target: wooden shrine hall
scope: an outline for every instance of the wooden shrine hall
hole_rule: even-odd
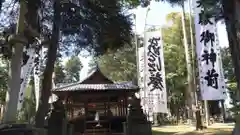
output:
[[[107,78],[103,74],[98,67],[84,79],[79,82],[55,88],[51,91],[60,98],[64,103],[67,116],[68,123],[73,124],[73,131],[75,135],[103,135],[107,134],[116,135],[122,135],[124,131],[123,123],[127,121],[126,120],[128,112],[127,105],[128,107],[128,98],[132,96],[136,92],[139,90],[137,86],[130,83],[115,83]]]

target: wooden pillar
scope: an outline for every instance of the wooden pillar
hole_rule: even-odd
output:
[[[74,116],[74,111],[75,109],[73,105],[73,101],[72,98],[70,102],[71,108],[71,120]]]
[[[122,105],[123,109],[123,116],[127,115],[126,114],[125,107],[125,94],[123,97],[123,107]]]
[[[122,117],[124,113],[123,106],[123,99],[121,99],[121,115]]]
[[[114,108],[116,106],[116,116],[120,116],[119,115],[118,102],[115,104],[115,101],[114,104]]]
[[[127,116],[127,97],[125,93],[124,98],[124,106],[125,116]]]
[[[120,115],[119,111],[119,108],[118,101],[116,104],[117,108],[116,106],[116,113],[118,117]]]
[[[123,108],[124,104],[124,100],[122,98],[121,101],[121,116],[125,115],[124,114],[124,106]]]
[[[71,109],[69,107],[70,103],[69,105],[69,96],[66,97],[65,109],[66,113],[64,114],[66,114],[66,118],[69,118],[70,117]]]
[[[106,101],[104,101],[104,116],[107,116],[108,114],[108,109],[106,103]]]
[[[126,99],[126,104],[125,108],[126,110],[126,117],[128,114],[128,95],[126,95],[125,101]]]
[[[84,100],[84,108],[85,112],[84,119],[84,131],[83,131],[85,135],[86,127],[87,129],[86,125],[87,127],[86,122],[86,121],[88,113],[88,100]]]
[[[62,135],[68,134],[67,133],[67,126],[68,112],[68,95],[66,95],[64,101],[64,107],[65,113],[64,111],[65,115],[65,118],[63,119],[62,128]]]
[[[109,134],[111,134],[111,118],[109,118],[113,116],[109,116],[109,113],[106,114],[108,115],[107,118],[108,116],[109,126]],[[110,98],[108,95],[107,100],[107,113],[108,111],[109,109],[110,111],[110,104],[109,106]]]
[[[120,101],[118,105],[119,105],[120,111],[120,116],[122,116],[122,102],[120,98]]]

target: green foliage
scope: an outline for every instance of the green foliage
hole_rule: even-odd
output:
[[[64,83],[71,83],[79,81],[80,78],[79,73],[82,67],[82,64],[78,56],[72,56],[65,64],[64,66],[60,60],[56,60],[58,61],[56,62],[54,70],[55,76],[54,80],[55,84]]]
[[[197,0],[198,7],[199,6],[200,6],[204,8],[204,14],[203,16],[207,15],[213,17],[218,21],[223,19],[223,15],[222,4],[221,0]],[[184,5],[182,4],[188,0],[154,0],[157,1],[161,1],[169,3],[173,6],[175,6]],[[203,21],[205,17],[206,20],[205,16],[202,21]]]
[[[223,48],[219,51],[221,51],[222,60],[224,72],[224,75],[227,80],[228,83],[236,82],[236,79],[234,73],[233,67],[232,60],[230,52],[230,49],[228,48]]]
[[[136,7],[140,2],[137,0],[98,0],[100,1],[92,0],[84,0],[82,1],[70,1],[68,2],[64,1],[60,2],[59,11],[61,15],[61,20],[59,21],[61,34],[59,41],[59,45],[58,52],[62,54],[64,53],[69,54],[78,54],[82,49],[86,49],[97,54],[101,54],[109,50],[114,50],[125,45],[130,43],[131,35],[131,25],[132,25],[130,15],[122,11],[122,10],[126,11],[130,8]],[[41,36],[47,41],[46,44],[48,44],[52,37],[53,13],[54,9],[53,8],[54,2],[50,0],[34,0],[37,2],[29,2],[27,7],[33,7],[40,10],[40,15],[39,20],[34,20],[37,16],[32,16],[33,20],[26,20],[30,23],[35,21],[39,23],[40,27],[39,27]],[[12,6],[19,6],[14,0],[10,0],[9,3],[14,3],[16,4],[9,6],[12,9],[5,9],[6,15],[10,17],[0,23],[0,31],[3,37],[0,44],[0,53],[6,53],[6,56],[10,56],[11,52],[11,48],[5,44],[9,44],[8,39],[9,34],[14,34],[16,26],[16,19],[18,8],[12,8]]]
[[[171,112],[176,115],[179,113],[180,109],[185,107],[185,100],[186,98],[184,97],[185,93],[187,78],[187,73],[184,47],[183,40],[183,36],[181,20],[181,14],[176,12],[174,12],[167,15],[167,22],[172,24],[164,27],[162,30],[164,45],[164,60],[165,64],[166,80],[167,88],[169,97],[168,98],[169,103]],[[190,32],[189,17],[186,17],[186,29],[187,35],[190,35]],[[190,41],[190,36],[188,36],[189,40],[187,41]]]
[[[65,4],[62,7],[62,26],[61,30],[64,38],[62,40],[63,46],[67,45],[67,48],[63,48],[68,50],[71,52],[74,48],[74,52],[78,53],[84,48],[90,50],[90,51],[94,50],[96,54],[102,53],[110,49],[115,49],[121,47],[126,44],[130,43],[131,29],[131,23],[130,16],[122,14],[122,7],[121,1],[115,0],[97,0],[99,1],[91,0],[80,1],[75,3]]]
[[[18,122],[22,123],[25,122],[31,122],[29,123],[33,122],[34,117],[36,113],[36,107],[35,109],[36,103],[35,105],[34,89],[34,79],[32,76],[31,79],[26,89],[26,93],[25,93],[26,95],[23,101],[23,102],[21,110],[18,111]]]
[[[182,39],[183,39],[181,19],[180,13],[172,13],[167,16],[167,21],[172,23],[172,26],[165,26],[162,30],[164,45],[164,57],[166,76],[166,80],[169,98],[170,107],[173,114],[176,114],[179,109],[185,107],[185,99],[184,94],[186,87],[187,75],[185,58],[183,42]],[[102,56],[97,60],[103,73],[111,79],[115,81],[132,81],[136,75],[136,69],[135,62],[136,64],[135,50],[135,46],[131,47],[126,47],[119,49],[115,52],[110,52]],[[188,34],[190,34],[189,21],[187,21],[186,26]],[[189,20],[189,18],[186,19]]]
[[[5,103],[6,92],[8,88],[8,68],[6,64],[6,62],[2,61],[0,61],[0,101],[1,105],[3,103]]]
[[[177,12],[173,12],[169,14],[168,14],[166,18],[167,23],[171,24],[171,27],[167,27],[171,30],[168,30],[173,32],[172,34],[168,34],[168,35],[166,38],[164,35],[165,40],[171,41],[172,39],[173,44],[179,45],[179,43],[181,43],[183,48],[183,36],[181,20],[181,13]],[[186,27],[186,31],[187,39],[189,45],[191,44],[190,35],[189,37],[190,33],[190,25],[189,16],[184,16],[186,17],[186,21],[185,23]],[[192,28],[193,28],[195,27],[193,21],[192,24]],[[195,35],[195,34],[194,28],[193,30],[193,35]],[[195,42],[195,37],[194,39],[194,44]],[[194,19],[192,16],[192,20]],[[165,33],[163,30],[163,34]],[[177,31],[175,30],[178,29]],[[190,50],[189,52],[191,52]]]
[[[140,5],[140,0],[122,0],[119,2],[123,5],[121,6],[124,7],[131,9],[132,8],[138,7],[136,6]]]
[[[69,83],[71,83],[79,81],[80,78],[79,73],[82,67],[82,64],[78,56],[73,56],[66,62],[65,67],[66,74],[65,72],[66,77],[65,81]]]
[[[29,122],[31,123],[34,118],[35,114],[36,114],[35,101],[31,98],[25,98],[23,101],[23,105],[22,109],[18,112],[18,121],[21,123],[25,122]]]
[[[221,51],[222,60],[224,72],[225,77],[227,80],[227,88],[228,88],[231,100],[231,102],[230,103],[234,106],[230,109],[235,115],[236,116],[240,111],[240,105],[238,100],[237,99],[237,85],[236,78],[234,74],[233,66],[230,52],[229,48],[222,48]]]
[[[62,83],[66,80],[65,79],[66,76],[64,72],[64,68],[62,64],[60,63],[62,62],[57,61],[55,65],[54,71],[55,75],[55,79],[54,77],[55,81],[54,79],[55,84]]]
[[[136,63],[136,53],[135,48],[132,44],[132,46],[126,46],[117,50],[115,53],[115,51],[111,51],[98,58],[98,63],[100,67],[102,72],[110,79],[114,81],[132,81],[137,78]]]

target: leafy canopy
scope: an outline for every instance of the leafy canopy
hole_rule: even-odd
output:
[[[65,67],[66,76],[65,80],[66,82],[71,83],[79,81],[80,77],[79,75],[80,75],[79,73],[82,67],[82,64],[78,56],[73,56],[66,62]]]
[[[126,46],[124,47],[119,49],[118,48],[116,52],[114,51],[109,52],[101,56],[97,59],[99,65],[102,72],[110,79],[114,81],[120,82],[125,81],[133,81],[137,76],[136,71],[137,73],[136,66],[136,57],[135,52],[136,54],[135,47],[133,46]]]

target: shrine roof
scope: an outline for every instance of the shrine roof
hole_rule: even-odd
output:
[[[138,90],[138,86],[135,85],[131,82],[121,82],[115,83],[109,79],[105,76],[103,74],[98,66],[90,73],[90,74],[78,82],[66,85],[62,84],[62,86],[52,89],[53,94],[54,92],[75,91],[85,91],[92,90],[96,91],[103,90]]]
[[[122,83],[106,84],[87,84],[75,83],[77,84],[72,84],[69,86],[65,86],[53,89],[52,91],[54,92],[67,91],[73,91],[90,90],[98,90],[96,91],[101,90],[128,90],[137,89],[139,88],[135,85],[128,83],[130,84]]]

